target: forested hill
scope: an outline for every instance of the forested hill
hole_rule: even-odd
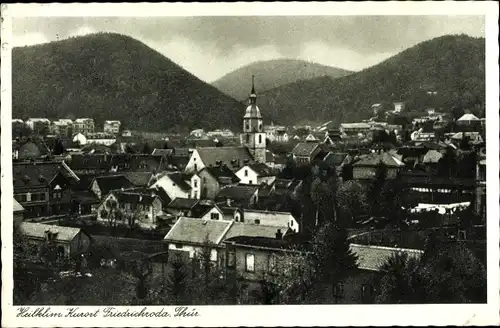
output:
[[[244,105],[197,78],[164,56],[140,42],[127,36],[110,33],[99,33],[40,45],[17,48],[13,48],[13,117],[19,118],[38,117],[56,118],[65,117],[93,117],[98,123],[108,119],[120,119],[126,128],[150,131],[161,131],[184,128],[217,128],[221,127],[236,128],[240,126]]]
[[[402,52],[377,65],[341,78],[321,77],[285,85],[259,94],[258,102],[265,119],[285,124],[294,124],[298,122],[323,122],[332,120],[336,123],[368,119],[371,115],[370,106],[375,103],[381,103],[388,109],[392,109],[392,101],[406,101],[408,110],[422,110],[428,107],[440,108],[446,112],[454,106],[459,106],[484,116],[485,100],[485,38],[474,38],[463,35],[450,35],[437,38],[421,43]],[[429,96],[427,91],[436,91],[437,95]]]
[[[329,76],[335,78],[350,74],[353,72],[337,68],[318,64],[302,60],[284,59],[275,59],[277,60],[260,61],[244,66],[229,73],[212,83],[216,87],[223,92],[232,97],[239,100],[244,100],[249,96],[251,76],[255,74],[256,78],[255,84],[257,91],[261,92],[294,82],[324,76]]]

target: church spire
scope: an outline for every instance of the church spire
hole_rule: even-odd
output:
[[[252,77],[252,87],[250,97],[250,104],[252,104],[252,105],[256,104],[256,98],[257,98],[255,90],[254,81],[255,76],[253,74]]]

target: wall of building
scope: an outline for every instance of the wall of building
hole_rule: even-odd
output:
[[[359,180],[366,179],[373,179],[375,176],[376,171],[376,167],[355,167],[357,166],[353,167],[353,179],[361,179]],[[389,179],[395,179],[397,176],[399,170],[396,168],[387,168],[387,174],[386,178]]]
[[[168,176],[169,175],[165,175],[162,177],[155,183],[149,188],[155,189],[157,186],[162,188],[173,201],[176,198],[189,198],[190,196],[191,191],[185,191],[183,190],[172,181]]]
[[[198,174],[200,176],[201,182],[201,187],[200,192],[201,198],[206,199],[214,199],[216,195],[217,195],[221,188],[217,180],[213,177],[212,177],[206,170],[202,171]]]
[[[202,169],[206,166],[201,159],[197,151],[195,150],[194,150],[186,166],[185,171],[190,173],[193,172],[197,172]]]
[[[249,184],[258,185],[258,177],[257,173],[247,166],[244,166],[242,169],[238,170],[235,174],[240,180],[241,185],[242,184]]]
[[[201,193],[201,178],[197,175],[193,175],[191,179],[191,198],[196,199],[200,199]]]

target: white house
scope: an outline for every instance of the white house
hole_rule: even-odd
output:
[[[81,145],[86,145],[87,143],[87,139],[82,133],[78,133],[73,136],[73,142],[77,142]]]
[[[236,176],[240,179],[240,183],[245,184],[255,185],[259,185],[265,183],[269,185],[273,183],[276,178],[276,172],[269,167],[265,164],[261,163],[253,163],[255,164],[246,165],[236,172]]]
[[[108,146],[111,145],[116,142],[116,137],[113,135],[109,133],[104,133],[98,132],[96,133],[87,133],[87,144],[91,144],[91,143],[104,145]]]
[[[203,147],[201,148],[193,149],[189,160],[185,169],[186,172],[198,172],[205,167],[215,166],[224,164],[233,171],[236,171],[245,165],[253,163],[253,159],[247,147]]]
[[[113,134],[117,135],[118,134],[120,130],[121,122],[117,120],[106,120],[104,123],[103,130],[104,132]]]
[[[165,173],[160,175],[156,177],[156,181],[150,187],[151,189],[158,188],[162,188],[171,200],[173,200],[176,198],[190,198],[192,190],[191,183],[191,179],[194,175],[191,175],[179,172],[175,172],[173,173]]]
[[[287,228],[295,232],[299,232],[299,225],[297,221],[291,213],[289,212],[266,211],[249,209],[243,209],[241,217],[240,222],[248,224],[259,224],[265,226],[280,228],[285,232]]]

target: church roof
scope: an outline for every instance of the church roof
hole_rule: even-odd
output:
[[[246,111],[244,117],[245,118],[262,118],[259,107],[255,104],[250,104],[246,109]]]

